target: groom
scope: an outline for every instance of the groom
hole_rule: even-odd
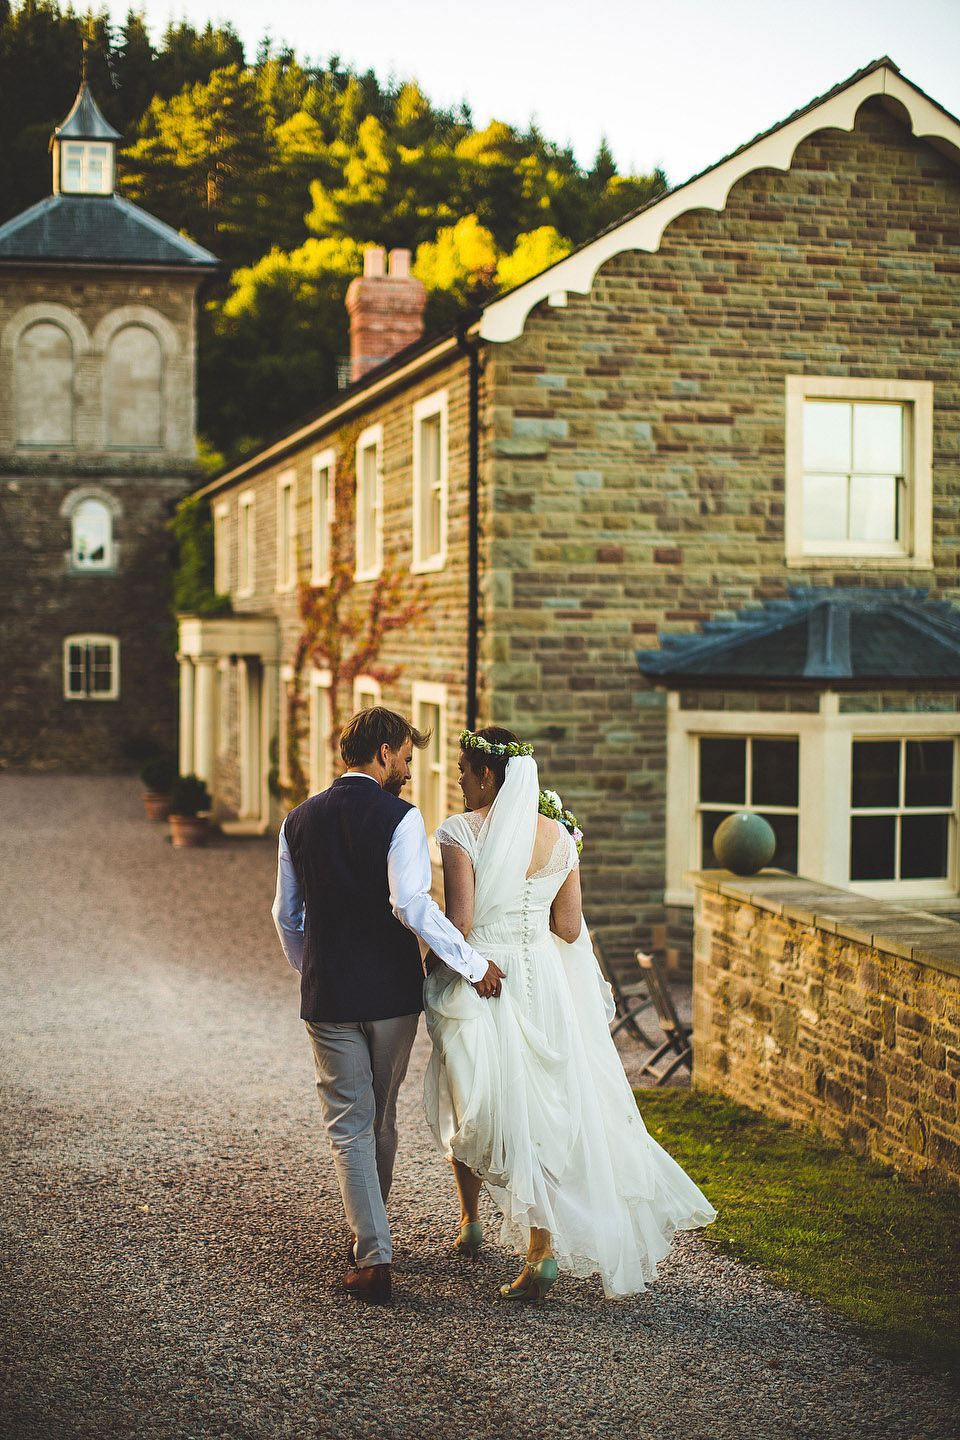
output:
[[[401,716],[378,705],[354,715],[341,733],[340,751],[347,770],[326,790],[307,799],[288,814],[280,830],[277,891],[272,913],[284,952],[301,977],[301,1011],[313,1048],[317,1089],[347,1220],[354,1233],[344,1285],[349,1294],[372,1303],[390,1300],[392,1245],[385,1209],[397,1146],[396,1107],[422,1008],[423,967],[416,936],[485,996],[498,994],[503,973],[470,947],[429,895],[432,877],[423,816],[398,796],[409,778],[414,746],[422,749],[430,740]]]

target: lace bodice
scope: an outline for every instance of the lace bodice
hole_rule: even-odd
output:
[[[451,816],[434,833],[439,846],[451,846],[464,850],[473,861],[477,853],[484,817],[477,812],[468,811],[460,815]],[[553,822],[556,826],[557,834],[547,865],[528,876],[528,880],[536,880],[556,874],[565,875],[579,863],[579,857],[569,832],[557,822]],[[474,843],[469,843],[463,833],[464,821]]]

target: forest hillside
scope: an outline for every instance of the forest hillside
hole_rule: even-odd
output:
[[[427,328],[450,323],[461,310],[521,282],[666,188],[665,175],[621,176],[605,142],[589,170],[532,126],[523,133],[503,122],[476,129],[467,103],[439,110],[413,81],[384,80],[343,67],[336,55],[319,64],[264,41],[250,60],[232,26],[170,24],[157,47],[152,44],[142,16],[131,10],[123,26],[112,27],[105,13],[80,16],[55,0],[0,1],[0,224],[50,193],[49,139],[77,95],[86,36],[88,81],[102,112],[125,138],[118,156],[118,192],[214,252],[223,266],[204,293],[199,340],[199,428],[207,465],[235,460],[337,391],[338,364],[350,349],[344,295],[368,244],[409,248],[428,295]],[[323,43],[322,12],[317,21],[317,46]]]

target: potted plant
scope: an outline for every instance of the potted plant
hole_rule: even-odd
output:
[[[170,797],[177,775],[177,764],[173,755],[167,752],[161,752],[151,756],[145,761],[140,770],[140,778],[144,787],[143,800],[147,820],[162,821],[167,819],[170,808]]]
[[[208,824],[208,812],[213,802],[205,782],[194,773],[176,778],[171,794],[169,819],[174,847],[203,845],[206,841]]]

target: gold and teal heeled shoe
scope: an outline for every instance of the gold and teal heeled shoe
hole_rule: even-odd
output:
[[[476,1260],[482,1244],[482,1224],[478,1221],[462,1223],[456,1243],[455,1248],[461,1256]]]
[[[517,1280],[510,1285],[500,1287],[499,1293],[502,1298],[527,1304],[541,1304],[543,1300],[558,1278],[558,1269],[556,1259],[552,1256],[547,1256],[537,1262],[527,1263]]]
[[[558,1268],[556,1260],[553,1256],[548,1256],[537,1262],[527,1267],[531,1278],[524,1295],[524,1302],[539,1305],[543,1300],[558,1278]]]
[[[499,1287],[499,1297],[509,1301],[523,1301],[526,1297],[526,1293],[531,1281],[529,1265],[525,1265],[521,1273],[514,1282]]]

